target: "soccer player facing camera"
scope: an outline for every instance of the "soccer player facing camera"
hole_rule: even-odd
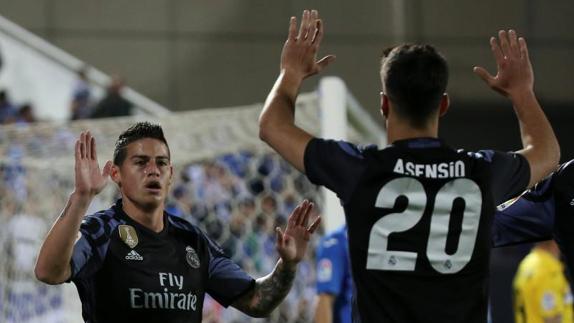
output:
[[[82,304],[83,319],[88,322],[201,322],[204,296],[206,292],[224,306],[232,306],[249,315],[260,317],[266,316],[284,299],[291,287],[298,264],[305,254],[310,236],[319,224],[319,218],[309,225],[309,213],[313,205],[305,200],[290,215],[285,233],[278,227],[276,246],[280,258],[275,268],[268,276],[255,280],[244,272],[224,254],[220,247],[195,226],[163,210],[173,174],[169,148],[160,126],[144,122],[135,124],[120,135],[116,143],[113,162],[108,161],[101,172],[97,160],[95,139],[87,132],[82,132],[75,145],[75,189],[42,245],[35,269],[37,278],[51,285],[72,281],[77,287]],[[108,176],[118,185],[122,197],[111,208],[84,217],[92,199],[105,187]]]

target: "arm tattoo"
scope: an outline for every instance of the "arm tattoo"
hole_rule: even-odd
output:
[[[280,259],[272,273],[264,277],[257,279],[253,290],[238,300],[234,306],[245,313],[255,317],[264,317],[269,315],[283,300],[289,292],[292,286],[296,272],[296,268],[289,268],[283,264]]]

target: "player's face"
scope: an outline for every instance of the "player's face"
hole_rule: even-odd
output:
[[[145,138],[131,143],[127,146],[127,151],[126,158],[119,167],[114,179],[120,186],[123,197],[138,206],[144,209],[152,209],[161,206],[167,196],[173,172],[173,168],[170,161],[167,146],[159,140],[150,138]]]

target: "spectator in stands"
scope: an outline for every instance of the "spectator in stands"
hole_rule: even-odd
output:
[[[132,110],[133,104],[122,96],[122,91],[124,87],[125,83],[122,77],[115,75],[112,79],[111,83],[108,88],[106,96],[97,104],[93,111],[92,118],[98,118],[117,117],[130,115]]]
[[[265,273],[272,265],[273,259],[268,259],[266,249],[268,249],[268,245],[273,243],[269,233],[273,218],[262,214],[259,214],[252,223],[251,233],[246,238],[244,244],[244,248],[246,255],[252,260],[256,273]]]
[[[171,193],[172,198],[168,202],[165,210],[174,215],[188,220],[189,214],[191,210],[191,201],[189,197],[188,190],[182,185],[178,185],[180,186],[175,187]]]
[[[247,221],[252,222],[256,215],[256,207],[254,199],[251,197],[244,197],[239,200],[236,211],[237,215],[243,217]]]
[[[71,120],[85,119],[90,117],[93,112],[92,110],[93,108],[91,100],[91,92],[87,77],[87,67],[85,66],[77,71],[77,79],[73,89],[72,100],[70,104],[70,108]]]
[[[6,124],[13,123],[16,119],[18,111],[14,105],[10,101],[6,90],[0,90],[0,124]]]
[[[204,192],[204,201],[210,206],[215,207],[217,216],[224,220],[228,220],[228,213],[221,207],[231,200],[235,196],[239,189],[235,187],[235,182],[228,170],[219,163],[215,162],[213,163],[207,163],[204,170],[205,174],[204,183],[202,184]]]
[[[278,212],[278,207],[276,199],[273,195],[269,194],[263,197],[261,201],[261,211],[262,215],[267,217],[271,217],[275,216]],[[280,215],[283,216],[285,215]]]
[[[27,124],[36,122],[37,120],[35,116],[33,106],[29,103],[25,103],[19,108],[17,116],[15,122],[19,124]]]
[[[231,259],[235,262],[239,264],[246,271],[244,260],[247,258],[244,251],[245,249],[244,245],[245,237],[246,226],[246,222],[245,218],[240,215],[236,214],[230,218],[229,225],[229,233],[226,239],[221,245],[226,254],[230,255]],[[249,267],[251,266],[251,262],[247,262]]]

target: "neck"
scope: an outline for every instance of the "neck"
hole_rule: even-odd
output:
[[[438,136],[438,118],[434,119],[426,126],[422,128],[415,128],[406,120],[395,117],[392,114],[387,121],[387,139],[388,143],[392,143],[399,140],[420,138],[424,137],[437,138]]]
[[[124,196],[122,200],[122,207],[125,213],[131,218],[135,221],[149,229],[157,233],[163,230],[164,226],[163,218],[164,204],[163,202],[156,207],[148,209],[136,204],[128,198]]]

